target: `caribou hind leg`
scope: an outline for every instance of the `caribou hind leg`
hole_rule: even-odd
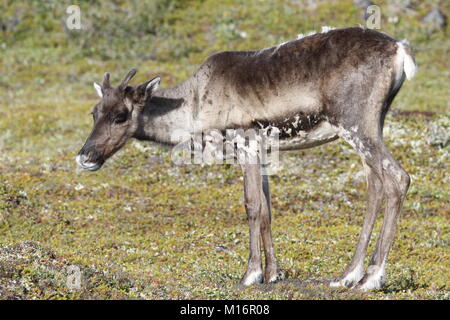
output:
[[[351,262],[346,268],[343,274],[329,285],[334,286],[344,286],[367,290],[380,288],[385,280],[385,267],[389,251],[392,245],[398,216],[409,185],[409,176],[394,159],[386,147],[382,138],[382,119],[380,119],[380,127],[374,127],[370,125],[360,127],[356,130],[340,129],[340,136],[356,149],[361,158],[365,168],[368,185],[368,204],[363,226],[355,252]],[[376,217],[382,203],[383,197],[387,199],[387,204],[381,233],[373,257],[367,270],[364,274],[364,261],[372,230],[375,223]]]
[[[383,182],[384,190],[387,201],[381,232],[377,244],[376,248],[366,272],[364,276],[354,288],[363,290],[378,289],[385,283],[385,269],[388,255],[393,243],[394,235],[398,219],[410,182],[410,178],[406,171],[393,158],[383,143],[381,149],[382,157],[381,164],[383,176]]]
[[[401,72],[401,77],[392,78],[388,73],[384,74],[380,73],[379,77],[373,80],[373,86],[369,96],[362,95],[359,104],[353,105],[353,108],[337,108],[341,113],[339,117],[334,119],[338,131],[338,135],[351,145],[361,157],[365,169],[368,186],[368,201],[366,214],[361,232],[354,256],[342,275],[330,283],[331,286],[345,286],[364,290],[377,289],[381,287],[385,280],[385,268],[388,254],[393,242],[397,220],[410,183],[409,176],[392,156],[384,143],[382,135],[386,113],[402,85],[405,78],[402,62],[400,71],[396,65],[396,73]],[[376,248],[368,268],[364,273],[364,261],[374,224],[384,198],[387,202],[381,233],[378,240]]]
[[[380,170],[376,166],[376,162],[368,161],[363,158],[362,160],[365,169],[368,187],[368,192],[367,209],[362,229],[354,255],[351,261],[345,269],[343,275],[339,277],[330,283],[330,286],[335,287],[341,286],[350,287],[354,285],[364,277],[364,260],[376,218],[383,200],[383,185],[380,174]]]

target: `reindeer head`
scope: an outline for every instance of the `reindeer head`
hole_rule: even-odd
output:
[[[102,85],[94,82],[94,87],[101,99],[95,106],[92,112],[94,123],[92,131],[76,157],[76,161],[80,167],[86,170],[95,171],[101,168],[104,162],[122,147],[124,146],[128,139],[134,136],[138,127],[138,119],[147,101],[159,86],[160,78],[158,77],[143,83],[136,86],[129,86],[128,83],[136,73],[136,69],[132,69],[118,87],[112,88],[109,82],[110,73],[105,73]]]

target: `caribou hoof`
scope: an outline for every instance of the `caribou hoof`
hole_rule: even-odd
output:
[[[351,288],[352,286],[356,284],[362,279],[364,275],[363,270],[362,268],[357,268],[352,271],[347,273],[343,275],[330,282],[329,285],[331,287],[344,287]]]
[[[352,289],[364,291],[374,290],[378,290],[382,288],[384,284],[384,280],[377,278],[371,277],[367,277],[369,278],[364,278],[354,286],[353,285]]]
[[[255,284],[259,284],[263,283],[263,275],[261,270],[257,270],[259,271],[254,271],[246,272],[246,273],[241,281],[241,284],[245,286],[249,286]]]
[[[364,291],[381,289],[383,286],[385,282],[385,273],[384,266],[379,266],[373,265],[368,268],[366,273],[362,279],[352,288],[354,289]]]
[[[330,280],[329,286],[333,288],[340,288],[338,287],[345,288],[351,288],[354,284],[355,282],[352,280],[343,277],[339,277],[331,281]]]
[[[273,283],[284,280],[285,278],[285,272],[282,270],[278,268],[274,269],[270,269],[272,270],[266,269],[266,270],[264,278],[264,283]]]

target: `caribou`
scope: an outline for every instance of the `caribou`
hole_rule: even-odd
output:
[[[159,89],[160,77],[133,86],[128,84],[137,71],[133,68],[118,87],[111,87],[109,73],[105,73],[102,84],[93,83],[101,100],[93,109],[93,129],[75,160],[81,168],[92,171],[100,169],[104,162],[123,146],[131,138],[151,141],[174,146],[182,142],[183,136],[172,132],[179,131],[194,133],[214,129],[218,130],[269,127],[279,129],[279,150],[296,150],[314,147],[341,138],[353,147],[361,158],[368,185],[368,202],[362,229],[353,257],[340,276],[328,282],[330,286],[341,286],[363,290],[378,289],[385,283],[387,257],[392,246],[397,222],[410,182],[410,177],[394,158],[383,141],[383,125],[388,110],[405,79],[411,80],[416,71],[415,59],[407,42],[394,39],[384,33],[361,27],[327,29],[276,46],[255,51],[223,51],[211,55],[188,80],[171,88]],[[273,244],[271,225],[272,218],[268,175],[261,174],[261,162],[240,164],[244,178],[244,198],[250,233],[250,254],[242,285],[277,282],[285,277],[277,261]],[[366,269],[364,262],[372,230],[384,199],[386,203],[382,226],[372,258]],[[265,267],[263,271],[261,245],[265,255]]]

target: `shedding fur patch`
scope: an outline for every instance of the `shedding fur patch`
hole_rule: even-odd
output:
[[[304,33],[298,34],[297,35],[296,40],[297,40],[310,36],[317,34],[317,33],[319,33],[313,30],[303,34]],[[282,42],[276,46],[272,53],[272,55],[276,54],[279,49],[283,46],[295,40],[291,40],[291,41]],[[321,28],[321,32],[318,32],[320,33],[325,33],[331,30],[337,29],[336,28],[329,26],[322,26]],[[256,51],[256,54],[259,54],[264,52],[273,48],[274,47],[266,47],[268,48],[264,48],[258,51]]]
[[[302,34],[298,34],[296,38],[297,40],[300,39],[316,34],[316,31],[309,31],[308,33],[304,34],[300,33]]]
[[[317,34],[317,32],[313,30],[314,31],[310,31],[304,34],[298,34],[297,36],[297,40],[300,39],[316,34]],[[321,28],[321,32],[319,33],[325,33],[331,30],[337,29],[335,27],[327,26],[322,26]]]

